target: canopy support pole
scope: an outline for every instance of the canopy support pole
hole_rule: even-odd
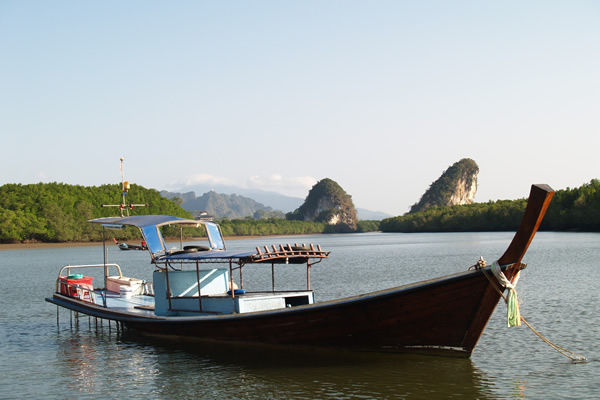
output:
[[[274,263],[271,264],[272,274],[272,292],[275,292],[275,284],[274,267]]]
[[[199,308],[199,312],[202,312],[202,301],[201,296],[202,298],[201,292],[201,288],[199,270],[199,263],[200,262],[196,261],[196,268],[197,278],[198,294]]]

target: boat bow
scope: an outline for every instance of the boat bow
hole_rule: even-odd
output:
[[[554,194],[554,190],[549,185],[543,184],[532,185],[525,212],[519,227],[506,251],[497,261],[499,265],[503,267],[504,273],[507,279],[512,282],[514,278],[521,269],[521,262],[541,223],[543,219]],[[486,325],[501,297],[501,293],[495,287],[503,287],[495,278],[491,278],[495,280],[495,286],[491,281],[481,300],[479,309],[468,330],[461,346],[471,352],[472,352],[478,341]]]

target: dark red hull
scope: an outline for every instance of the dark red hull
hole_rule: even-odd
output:
[[[182,319],[136,321],[124,322],[129,327],[145,333],[174,335],[207,339],[275,344],[341,347],[349,349],[396,352],[411,351],[447,351],[470,355],[475,345],[466,341],[472,322],[478,312],[489,282],[480,272],[470,272],[449,277],[336,301],[277,311],[248,314]],[[483,329],[470,333],[479,337]]]

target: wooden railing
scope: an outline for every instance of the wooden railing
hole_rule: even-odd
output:
[[[264,251],[260,247],[256,247],[257,253],[251,256],[253,262],[259,262],[272,260],[272,261],[290,258],[328,258],[330,252],[322,250],[320,245],[316,246],[312,244],[308,245],[304,244],[300,245],[296,244],[292,245],[288,244],[284,245],[280,244],[277,246],[272,244],[271,248],[264,246]]]

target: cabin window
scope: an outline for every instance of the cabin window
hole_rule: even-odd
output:
[[[144,238],[149,249],[152,254],[163,252],[165,251],[163,245],[163,241],[162,236],[157,226],[149,226],[147,227],[143,227],[142,230]]]
[[[212,222],[206,222],[206,229],[208,234],[209,240],[211,247],[211,249],[216,250],[224,250],[225,246],[221,233],[217,224]]]
[[[293,307],[301,305],[305,305],[310,304],[310,302],[308,296],[296,296],[292,297],[285,297],[285,303],[286,307]]]

